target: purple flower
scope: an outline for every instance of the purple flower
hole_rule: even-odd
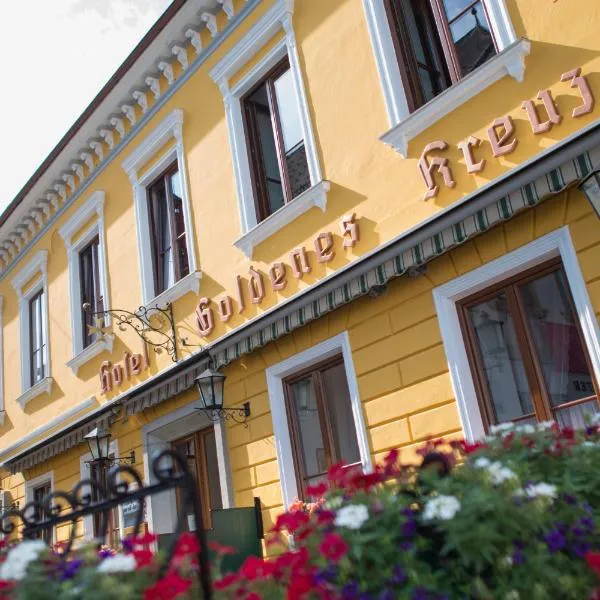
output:
[[[522,565],[525,561],[525,557],[522,550],[518,549],[513,553],[512,558],[512,563],[515,567],[516,566]]]
[[[402,536],[407,538],[411,538],[415,536],[417,531],[417,526],[415,520],[411,519],[402,524],[401,529]]]
[[[98,556],[103,559],[110,557],[114,555],[114,551],[112,549],[108,548],[104,548],[100,550],[99,549]],[[122,543],[123,547],[127,550],[131,551],[133,548],[132,544],[129,540],[125,539]],[[128,545],[129,542],[129,547]]]
[[[60,576],[60,580],[63,581],[73,578],[76,574],[78,570],[83,564],[82,560],[75,559],[68,562],[62,563],[59,568],[61,572]]]
[[[426,588],[420,586],[416,588],[415,589],[411,597],[411,600],[431,600],[431,596],[429,592]]]
[[[395,600],[396,596],[395,592],[391,589],[387,588],[380,592],[379,597],[378,595],[378,600]]]
[[[355,600],[358,598],[360,591],[357,581],[351,581],[344,585],[341,592],[342,596],[342,600]]]
[[[413,548],[413,544],[412,542],[407,540],[408,541],[404,541],[399,544],[399,549],[402,551],[408,551],[412,549]]]
[[[401,565],[396,565],[393,570],[392,576],[389,581],[392,585],[399,586],[405,584],[408,578],[404,570]]]
[[[571,534],[576,537],[582,537],[586,535],[587,531],[583,529],[580,527],[575,526],[571,528]]]
[[[577,503],[577,501],[575,497],[569,494],[565,493],[563,496],[564,501],[569,505],[573,505]]]
[[[584,528],[589,532],[590,532],[595,528],[595,524],[593,519],[590,517],[582,517],[579,521],[580,525]]]
[[[591,547],[589,543],[575,543],[577,544],[573,544],[572,549],[573,553],[580,558],[583,558],[588,551],[589,551]]]
[[[317,585],[328,583],[332,581],[336,578],[338,570],[336,565],[330,565],[326,568],[318,571],[314,576],[314,580]]]
[[[554,530],[544,536],[544,539],[547,545],[550,552],[553,553],[558,551],[564,548],[566,544],[566,540],[564,534],[557,530]]]
[[[370,594],[366,592],[362,592],[358,597],[358,600],[373,600],[373,596]]]

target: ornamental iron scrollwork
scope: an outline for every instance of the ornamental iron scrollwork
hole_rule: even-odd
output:
[[[196,410],[203,411],[211,422],[228,421],[232,421],[236,423],[244,425],[245,428],[248,428],[248,424],[247,420],[251,413],[250,408],[250,402],[245,402],[242,407],[238,408],[220,407],[222,408],[213,408],[197,407]]]
[[[201,501],[195,480],[188,466],[187,460],[173,450],[165,450],[153,459],[150,469],[156,483],[145,486],[138,472],[130,465],[116,464],[96,480],[91,478],[80,480],[70,492],[54,491],[47,495],[40,501],[33,500],[26,503],[23,508],[13,507],[0,514],[0,532],[8,536],[21,529],[22,538],[35,539],[45,532],[48,536],[56,526],[70,522],[69,538],[64,543],[61,558],[67,562],[78,531],[78,524],[85,517],[98,515],[98,525],[94,538],[99,547],[108,537],[111,511],[122,505],[137,502],[132,535],[140,536],[144,515],[146,499],[157,494],[171,490],[178,490],[182,505],[177,515],[173,539],[169,543],[164,561],[159,572],[160,576],[164,575],[175,549],[178,536],[186,530],[188,512],[193,512],[196,525],[195,535],[200,549],[197,555],[199,570],[199,579],[204,598],[210,600],[212,595],[208,546],[203,522]]]
[[[92,311],[90,303],[83,303],[83,310],[91,315],[94,320],[94,325],[87,325],[89,333],[102,336],[110,332],[111,328],[106,326],[106,317],[108,316],[114,319],[114,323],[120,331],[125,331],[129,328],[133,329],[142,340],[152,348],[155,353],[159,354],[166,352],[174,363],[178,361],[178,352],[174,318],[171,303],[165,304],[164,308],[140,306],[136,311],[131,311],[120,309],[111,309],[103,311]]]

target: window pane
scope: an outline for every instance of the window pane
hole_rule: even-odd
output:
[[[325,398],[324,402],[334,438],[336,460],[345,462],[349,464],[360,462],[360,454],[357,439],[355,425],[344,365],[340,363],[322,372],[322,378]]]
[[[513,318],[509,311],[505,292],[468,309],[467,314],[473,327],[484,370],[483,376],[492,402],[492,409],[497,423],[511,420],[534,413],[531,394],[525,372],[523,360],[517,342]]]
[[[564,274],[560,269],[519,287],[526,317],[533,343],[543,374],[551,405],[555,407],[565,403],[595,395],[592,377],[587,364],[583,347],[568,294],[568,289]]]
[[[254,113],[261,156],[254,159],[261,161],[269,208],[270,215],[284,205],[284,194],[277,156],[277,153],[266,88],[264,84],[248,98]]]
[[[325,472],[328,467],[326,459],[324,443],[319,416],[316,395],[312,377],[310,376],[292,383],[289,387],[292,407],[296,413],[299,431],[298,432],[305,472],[304,476],[308,479]]]
[[[217,509],[222,508],[222,501],[218,466],[216,444],[214,430],[212,429],[203,435],[208,485],[210,500],[210,509]]]
[[[450,26],[451,35],[455,45],[462,76],[466,75],[487,61],[495,52],[493,40],[481,1],[462,16],[454,21]]]
[[[580,429],[587,427],[586,417],[595,413],[598,409],[597,400],[594,400],[555,410],[554,413],[557,423],[562,427],[570,427]]]
[[[473,0],[443,0],[443,4],[446,14],[448,20],[450,21],[453,19],[461,12],[473,2]]]
[[[174,283],[174,269],[172,257],[172,246],[165,183],[163,178],[149,189],[153,258],[153,263],[156,270],[156,288],[155,293],[158,294],[167,289]]]
[[[87,347],[91,343],[98,337],[97,334],[90,334],[89,327],[94,325],[94,317],[92,313],[102,311],[98,268],[98,252],[99,240],[97,238],[81,251],[79,256],[80,268],[80,292],[82,305],[81,310],[83,347]],[[92,310],[88,311],[83,310],[83,304],[88,303]]]
[[[189,266],[183,208],[183,203],[181,191],[181,179],[178,171],[170,176],[170,182],[173,205],[173,214],[172,216],[176,238],[174,245],[178,262],[179,278],[186,276],[189,272]]]
[[[275,81],[274,84],[280,123],[283,137],[284,149],[286,153],[303,141],[303,137],[299,115],[298,105],[291,72],[289,69]]]

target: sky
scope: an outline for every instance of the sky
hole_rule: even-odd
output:
[[[0,101],[1,129],[4,139],[0,147],[0,212],[13,199],[36,169],[93,98],[169,4],[172,0],[20,0],[12,3],[5,0],[0,21],[0,55],[4,58],[0,67]]]

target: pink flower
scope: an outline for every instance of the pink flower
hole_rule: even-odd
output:
[[[328,533],[323,539],[319,547],[319,550],[326,559],[332,562],[338,562],[347,554],[349,549],[348,545],[342,537],[335,533]]]
[[[144,600],[172,600],[179,595],[188,591],[192,584],[191,580],[183,579],[176,573],[172,572],[161,579],[153,586],[145,590],[144,596]]]

